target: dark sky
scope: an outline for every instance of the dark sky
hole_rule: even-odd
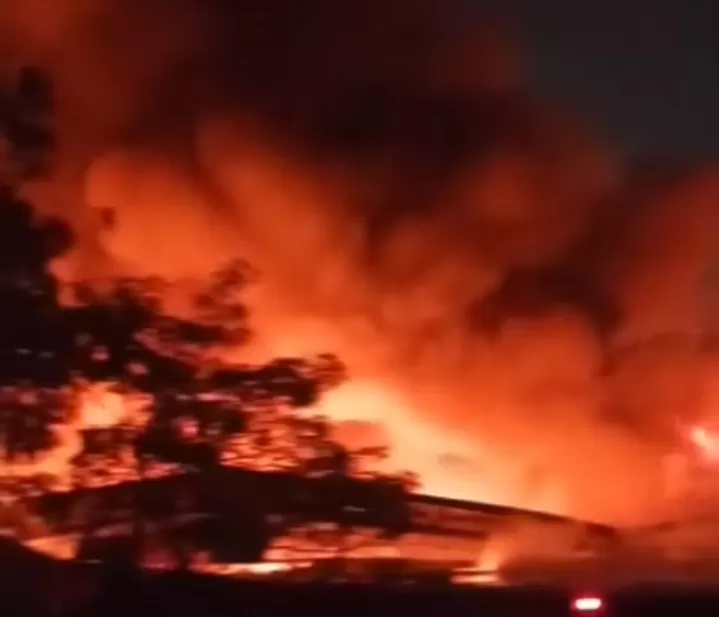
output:
[[[587,116],[630,153],[643,153],[681,158],[719,158],[719,0],[485,0],[512,18],[521,33],[534,79],[543,90],[561,102],[567,102]]]

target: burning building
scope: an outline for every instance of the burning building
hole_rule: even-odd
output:
[[[6,2],[0,11],[4,67],[33,62],[47,68],[55,83],[57,162],[53,179],[29,187],[27,194],[43,211],[70,219],[79,239],[71,255],[54,266],[64,280],[152,274],[176,280],[189,291],[226,261],[241,257],[260,273],[246,293],[255,339],[232,355],[238,360],[333,351],[347,363],[352,379],[320,403],[348,440],[380,440],[391,449],[390,465],[419,473],[425,493],[487,501],[617,523],[653,518],[664,503],[660,460],[681,438],[681,430],[716,407],[716,357],[697,342],[701,281],[716,252],[719,181],[711,167],[673,176],[651,173],[633,177],[605,143],[568,113],[530,96],[512,36],[494,24],[457,15],[448,3],[393,0],[384,3],[266,0],[183,2],[184,11],[166,0],[81,2],[65,0],[39,10],[35,2]],[[178,314],[187,309],[181,292],[166,301]]]
[[[170,567],[176,545],[197,555],[206,552],[214,569],[223,564],[253,564],[264,560],[288,565],[341,560],[353,563],[418,563],[448,572],[455,568],[479,565],[495,577],[504,564],[530,557],[574,560],[602,555],[615,545],[618,537],[612,528],[540,513],[493,505],[445,499],[419,494],[405,499],[372,482],[345,482],[341,510],[336,507],[337,485],[329,480],[301,479],[294,475],[227,470],[212,482],[189,475],[45,496],[23,504],[42,523],[29,527],[26,517],[19,517],[23,524],[14,528],[25,542],[40,547],[59,538],[77,538],[74,558],[84,561],[112,561],[131,551],[140,551],[130,560],[159,567],[146,561],[154,554],[165,550],[163,566]],[[156,531],[143,533],[143,546],[137,545],[134,532],[138,523]],[[137,504],[150,498],[155,505],[148,517],[148,509]],[[146,539],[154,537],[154,552]]]

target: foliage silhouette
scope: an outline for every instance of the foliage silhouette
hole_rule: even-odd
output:
[[[228,464],[258,470],[277,470],[310,478],[335,478],[334,517],[342,516],[341,486],[362,471],[360,461],[368,452],[353,454],[334,441],[326,420],[297,410],[309,409],[325,391],[344,379],[344,370],[338,359],[327,355],[311,359],[277,359],[261,366],[240,366],[223,363],[216,350],[243,343],[249,336],[248,319],[240,295],[251,273],[244,263],[235,263],[220,271],[195,301],[191,318],[169,314],[162,303],[168,282],[152,279],[122,279],[75,285],[70,302],[59,302],[59,284],[49,266],[71,248],[73,239],[69,226],[59,219],[38,216],[21,194],[25,182],[48,174],[52,142],[48,119],[51,91],[40,72],[28,69],[22,73],[17,94],[9,97],[0,126],[7,146],[0,203],[0,289],[4,315],[0,327],[0,453],[7,471],[21,464],[29,467],[57,444],[58,428],[75,424],[82,432],[82,444],[72,459],[74,488],[119,482],[118,469],[125,465],[128,479],[136,481],[159,474],[195,472],[203,477],[202,483],[218,488],[211,500],[216,511],[225,510],[214,523],[229,534],[240,509],[252,515],[242,518],[248,534],[266,533],[250,503],[222,505],[223,470]],[[87,421],[78,411],[78,398],[93,384],[104,384],[108,396],[124,397],[129,410],[111,421]],[[136,531],[154,518],[157,498],[138,488],[132,495]],[[1,485],[23,492],[30,486],[44,491],[44,484],[6,474]],[[374,479],[400,497],[404,490],[404,478],[376,475]]]

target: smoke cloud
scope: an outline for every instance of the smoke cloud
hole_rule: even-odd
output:
[[[707,343],[707,273],[716,255],[719,176],[712,168],[669,174],[655,168],[631,174],[602,140],[567,112],[534,100],[523,83],[520,56],[510,31],[454,8],[452,2],[289,0],[198,1],[129,0],[31,2],[11,0],[0,7],[1,62],[8,71],[23,61],[45,65],[55,78],[59,165],[53,182],[31,189],[41,208],[70,217],[81,238],[71,258],[59,267],[65,276],[88,277],[116,272],[198,279],[233,257],[246,257],[263,275],[249,293],[256,336],[252,354],[335,351],[347,362],[354,379],[323,404],[336,419],[363,423],[362,435],[378,434],[393,445],[393,462],[419,472],[429,492],[491,500],[615,522],[634,520],[662,506],[660,457],[680,444],[688,423],[710,418],[718,391],[715,354]]]

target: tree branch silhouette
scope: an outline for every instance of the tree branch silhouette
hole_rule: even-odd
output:
[[[167,311],[163,302],[169,282],[153,279],[120,279],[74,285],[72,303],[60,303],[58,282],[49,266],[71,248],[74,236],[65,221],[39,216],[22,196],[23,183],[49,174],[53,142],[50,126],[51,88],[40,72],[30,68],[21,73],[17,92],[9,96],[0,127],[6,145],[0,201],[0,291],[4,316],[0,326],[0,454],[8,468],[19,462],[31,462],[57,445],[57,427],[78,421],[78,393],[92,384],[103,384],[118,396],[140,400],[136,417],[123,417],[107,426],[81,426],[82,444],[72,461],[75,488],[118,481],[113,472],[128,462],[138,487],[133,496],[136,530],[155,518],[157,497],[140,488],[141,479],[164,473],[193,473],[202,475],[209,489],[216,489],[209,506],[215,510],[215,527],[230,536],[241,519],[245,536],[255,535],[254,549],[266,547],[269,532],[256,505],[223,501],[223,471],[228,465],[261,470],[279,470],[302,477],[326,479],[325,489],[334,491],[323,499],[328,516],[342,520],[345,488],[358,474],[355,455],[334,441],[326,419],[305,413],[326,390],[346,378],[342,364],[334,357],[275,359],[264,365],[240,366],[218,361],[215,350],[243,344],[250,335],[247,311],[240,298],[251,273],[246,263],[234,263],[216,274],[205,290],[195,298],[192,317],[180,317]],[[391,488],[397,500],[404,494],[405,478],[375,475],[376,483]],[[24,492],[28,478],[5,478],[3,484]]]

